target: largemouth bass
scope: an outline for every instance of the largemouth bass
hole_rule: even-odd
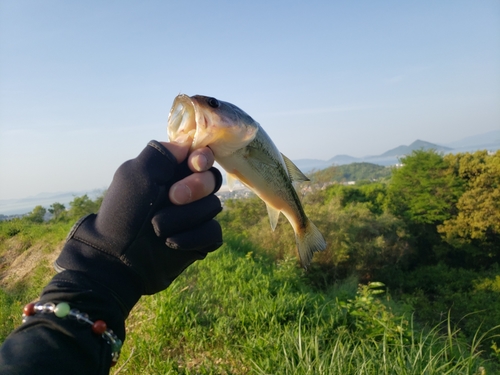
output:
[[[281,211],[293,227],[300,260],[303,267],[307,268],[311,261],[314,252],[326,249],[326,242],[317,228],[306,216],[297,193],[293,185],[293,181],[308,181],[307,177],[286,156],[282,155],[261,126],[246,113],[235,105],[210,97],[196,95],[191,97],[181,94],[175,98],[168,119],[168,135],[170,140],[185,141],[192,139],[191,150],[208,146],[213,151],[216,161],[225,169],[230,188],[237,179],[258,195],[266,204],[272,230],[276,228]]]

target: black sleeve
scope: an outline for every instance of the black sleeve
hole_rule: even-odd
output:
[[[217,182],[213,193],[197,201],[178,207],[169,202],[168,193],[172,184],[190,174],[186,160],[179,165],[173,155],[160,143],[152,140],[137,157],[124,163],[119,167],[97,214],[88,215],[77,222],[71,231],[56,263],[59,272],[43,291],[37,305],[28,304],[26,321],[7,338],[0,349],[0,374],[108,374],[110,366],[116,359],[117,349],[125,339],[124,323],[130,311],[142,295],[155,293],[164,289],[193,262],[202,259],[222,245],[222,230],[214,218],[222,208],[219,200],[214,194],[221,185],[222,177],[219,171],[211,169]],[[109,329],[104,332],[98,328],[105,325]]]
[[[68,317],[58,318],[54,313],[39,313],[27,318],[26,322],[10,334],[0,348],[0,374],[24,374],[65,374],[109,374],[112,357],[111,345],[100,335],[94,333],[91,326],[86,323],[82,323]],[[43,291],[39,303],[50,303],[67,302],[71,308],[87,313],[90,321],[103,320],[119,339],[123,342],[125,338],[125,330],[124,323],[126,314],[116,301],[109,289],[102,285],[88,279],[81,272],[65,271],[56,275]]]

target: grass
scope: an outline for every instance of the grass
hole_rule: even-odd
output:
[[[30,301],[36,299],[54,273],[49,259],[53,258],[55,253],[71,227],[71,223],[32,223],[26,220],[15,219],[10,221],[0,221],[0,331],[0,342],[4,340],[11,331],[21,323],[22,307]]]
[[[465,374],[494,373],[495,368],[480,357],[482,345],[489,339],[485,336],[476,338],[473,345],[467,345],[446,321],[430,330],[416,329],[410,316],[397,316],[376,296],[377,288],[363,287],[357,288],[352,279],[320,293],[312,290],[307,284],[294,259],[275,264],[264,257],[256,256],[255,249],[243,241],[233,238],[220,250],[193,266],[167,290],[154,296],[144,297],[132,313],[128,323],[128,336],[119,366],[115,373],[122,374],[322,374]]]
[[[13,251],[18,254],[35,244],[42,244],[47,253],[53,252],[55,247],[60,244],[62,240],[66,237],[73,223],[65,222],[59,222],[33,223],[25,219],[15,219],[10,221],[0,221],[0,256],[4,256],[7,252],[12,253]]]
[[[118,374],[403,374],[495,374],[499,370],[494,361],[488,361],[486,352],[495,336],[495,331],[476,336],[469,345],[452,326],[449,319],[431,329],[417,328],[409,311],[386,295],[380,282],[360,286],[354,277],[320,290],[314,288],[293,257],[280,261],[241,238],[225,234],[225,245],[205,260],[194,264],[166,290],[153,296],[144,296],[132,312],[127,322],[128,334],[120,360],[111,373]],[[51,275],[49,262],[45,259],[25,278],[0,290],[0,342],[20,322],[22,306],[38,294]],[[68,230],[62,226],[48,230],[24,228],[17,232],[11,228],[0,227],[2,252],[0,256],[6,255],[8,246],[14,246],[15,253],[28,254],[36,249],[43,253],[55,250]]]

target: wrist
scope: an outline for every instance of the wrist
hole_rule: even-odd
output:
[[[125,310],[123,305],[109,289],[96,281],[88,278],[86,274],[76,271],[63,271],[55,276],[43,290],[39,300],[40,304],[52,303],[57,304],[61,302],[67,303],[72,307],[87,314],[91,319],[105,321],[108,327],[113,330],[119,339],[125,341],[125,320],[130,310]]]
[[[77,284],[92,289],[86,289],[86,291],[93,292],[105,296],[104,300],[112,298],[116,305],[119,315],[126,319],[129,313],[141,296],[143,287],[140,277],[129,267],[120,260],[114,256],[98,250],[90,245],[75,239],[69,239],[60,255],[54,265],[59,274],[52,280],[56,282],[70,278],[71,283],[77,282]]]

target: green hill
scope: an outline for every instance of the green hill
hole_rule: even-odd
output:
[[[360,162],[337,166],[332,166],[319,171],[313,172],[309,177],[312,182],[320,183],[329,182],[335,182],[342,183],[342,182],[368,180],[372,181],[390,177],[391,173],[391,168],[366,162]]]

